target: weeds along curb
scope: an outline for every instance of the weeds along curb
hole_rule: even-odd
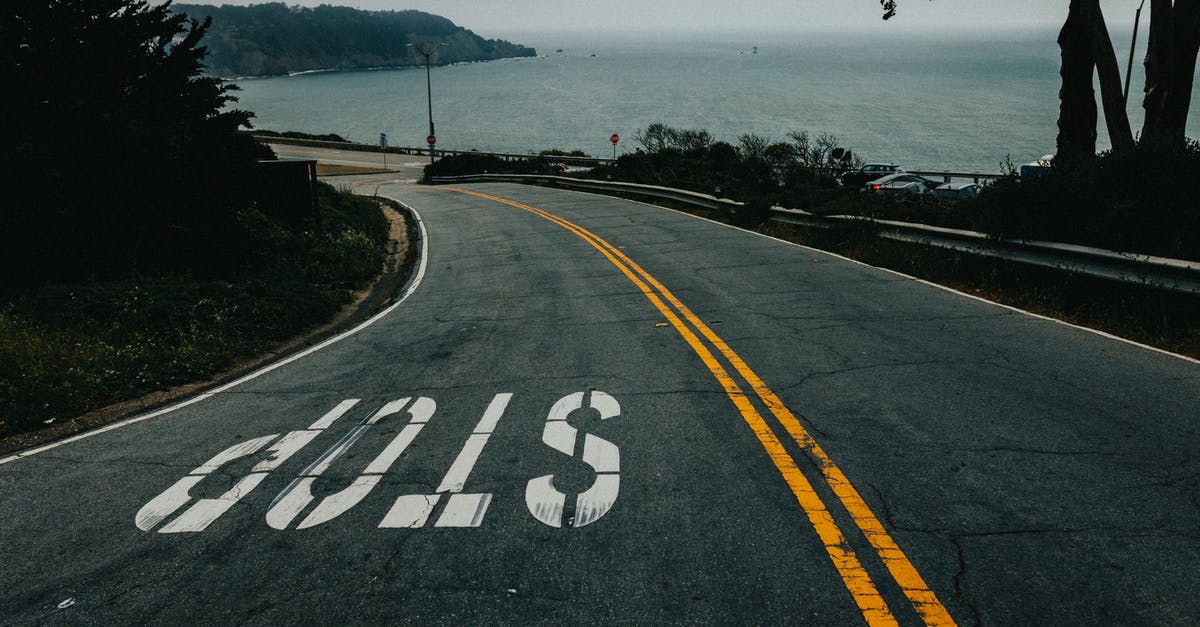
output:
[[[376,197],[404,217],[408,245],[406,254],[394,271],[386,271],[378,277],[367,296],[344,318],[281,343],[276,350],[225,371],[206,381],[182,385],[168,390],[121,402],[74,417],[50,428],[0,438],[0,455],[14,453],[0,458],[0,465],[30,457],[54,448],[109,431],[168,414],[226,391],[338,342],[368,327],[397,308],[418,288],[425,271],[428,255],[426,231],[422,219],[416,210],[392,198]]]

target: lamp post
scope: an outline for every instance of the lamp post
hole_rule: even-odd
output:
[[[432,113],[432,106],[430,68],[431,56],[437,52],[438,47],[447,45],[444,41],[436,45],[430,44],[407,44],[425,58],[425,64],[427,72],[427,90],[429,121],[429,138],[436,137]],[[434,146],[431,142],[429,148],[430,162],[434,163]]]

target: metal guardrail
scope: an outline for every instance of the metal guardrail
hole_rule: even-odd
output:
[[[439,149],[434,148],[434,157],[441,157],[468,154],[477,154],[493,156],[506,161],[511,161],[535,158],[577,166],[593,166],[614,163],[614,159],[595,157],[540,155]],[[367,152],[385,152],[378,145],[349,142],[303,139],[261,135],[253,135],[257,139],[264,142]],[[905,170],[904,172],[932,178],[941,177],[943,181],[948,183],[955,179],[972,179],[975,183],[1002,178],[1002,174],[971,172],[930,171]],[[386,149],[386,153],[420,156],[429,156],[429,148],[390,146]]]
[[[433,184],[480,182],[502,182],[525,183],[533,182],[571,189],[612,194],[619,193],[672,200],[711,209],[719,209],[736,210],[742,203],[709,195],[673,188],[631,183],[618,183],[562,176],[538,175],[480,174],[474,175],[432,178]]]
[[[998,239],[977,232],[853,216],[820,216],[797,210],[775,207],[771,211],[771,220],[818,228],[831,228],[856,222],[867,222],[879,228],[879,236],[897,241],[915,243],[1060,270],[1137,285],[1144,285],[1181,293],[1200,294],[1200,262],[1155,257],[1059,243]],[[689,191],[649,185],[588,180],[562,176],[485,174],[453,177],[434,177],[433,183],[507,182],[545,185],[583,191],[668,199],[711,209],[723,209],[734,213],[745,205],[735,201]]]
[[[594,166],[614,162],[614,160],[606,158],[553,155],[543,155],[486,152],[467,150],[448,150],[435,148],[433,152],[435,157],[443,157],[470,154],[489,155],[508,161],[537,158],[552,162],[578,166]],[[262,142],[365,152],[381,153],[386,152],[377,145],[359,143],[289,138],[261,135],[254,135],[254,138]],[[385,151],[390,154],[400,154],[418,156],[429,156],[429,148],[389,146]]]
[[[978,184],[982,182],[1004,178],[1005,175],[1001,174],[980,173],[976,172],[971,173],[943,171],[928,171],[904,170],[908,173],[931,178],[941,177],[944,183],[950,183],[954,178],[967,179],[971,179],[974,183]]]

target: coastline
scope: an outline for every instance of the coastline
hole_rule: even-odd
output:
[[[212,75],[224,81],[238,81],[296,77],[305,75],[335,73],[340,72],[366,72],[420,69],[422,65],[411,64],[403,65],[333,68],[325,68],[290,71],[285,74],[269,74],[238,76],[230,76]],[[447,67],[480,64],[507,61],[518,61],[528,59],[544,58],[544,55],[534,55],[503,57],[492,59],[469,61],[460,61],[444,64],[434,64],[434,67]]]

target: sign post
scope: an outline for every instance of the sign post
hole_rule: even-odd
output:
[[[613,159],[615,160],[617,157],[617,145],[620,139],[619,134],[613,133],[610,138],[610,140],[613,145]]]
[[[387,137],[386,133],[381,133],[379,139],[379,145],[381,150],[383,154],[383,169],[386,170],[387,168],[386,156],[387,154]]]
[[[435,135],[431,134],[427,136],[426,140],[429,146],[430,163],[434,163],[434,147],[436,143],[437,139]]]

